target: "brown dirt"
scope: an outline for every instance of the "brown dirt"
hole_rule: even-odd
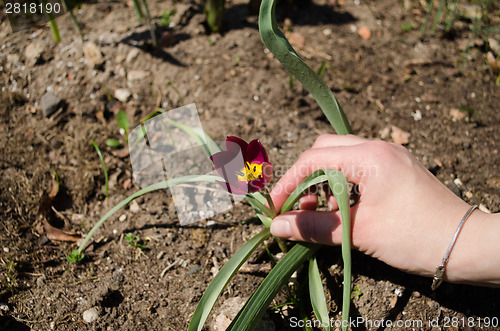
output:
[[[124,141],[114,119],[119,108],[125,110],[134,125],[160,105],[167,109],[196,102],[205,130],[217,140],[233,134],[248,139],[259,138],[268,149],[271,158],[281,171],[289,167],[319,134],[333,132],[315,102],[296,81],[291,89],[288,72],[266,52],[257,31],[257,18],[247,13],[246,1],[231,1],[228,6],[226,28],[221,35],[206,35],[201,4],[191,1],[176,1],[175,27],[158,29],[161,47],[154,49],[149,45],[147,25],[137,22],[132,9],[123,2],[94,1],[75,12],[83,27],[86,39],[98,45],[104,57],[104,66],[93,70],[83,60],[82,43],[67,14],[57,19],[63,41],[54,43],[47,27],[12,33],[4,14],[1,18],[0,74],[2,85],[0,105],[0,215],[1,219],[0,300],[0,330],[74,330],[184,330],[200,298],[213,276],[211,270],[215,263],[221,266],[247,240],[261,229],[256,221],[240,222],[254,214],[246,204],[215,218],[216,226],[206,227],[206,222],[180,228],[170,199],[163,191],[139,198],[139,211],[126,208],[108,220],[95,236],[82,264],[68,264],[64,258],[76,244],[48,240],[40,226],[46,220],[69,231],[86,232],[108,209],[139,188],[130,184],[131,172],[130,160],[104,144],[109,137]],[[390,140],[393,125],[411,134],[407,148],[468,203],[480,203],[492,212],[500,212],[499,145],[500,140],[499,89],[485,59],[486,44],[474,41],[461,72],[461,52],[470,35],[467,22],[457,21],[452,34],[435,33],[422,38],[418,31],[425,16],[418,1],[408,2],[412,8],[404,9],[395,1],[341,2],[334,6],[320,0],[290,9],[293,32],[298,33],[298,51],[315,70],[325,61],[327,67],[325,78],[343,106],[358,136]],[[438,330],[428,321],[438,319],[442,328],[447,319],[458,318],[459,325],[450,329],[476,329],[486,325],[481,317],[499,318],[500,294],[499,290],[445,283],[437,292],[430,292],[430,279],[407,275],[361,254],[353,254],[354,283],[362,294],[353,300],[353,316],[373,320],[419,320],[425,323],[415,329]],[[320,265],[327,278],[331,317],[339,319],[342,265],[338,248],[323,248]],[[227,288],[215,309],[231,297],[248,298],[265,276],[265,272],[239,273]],[[40,99],[49,90],[64,100],[60,111],[47,119],[40,110]],[[99,160],[89,140],[94,139],[101,147],[110,173],[110,195],[105,200],[102,190],[104,179]],[[62,186],[52,205],[57,212],[41,208],[52,186],[52,167],[57,172]],[[123,236],[129,232],[148,240],[144,252],[128,245]],[[276,330],[289,330],[286,313],[268,313]],[[149,2],[155,19],[174,6],[173,1]],[[465,106],[475,109],[473,117],[453,120],[449,110]],[[27,57],[24,50],[31,43],[40,43],[43,51],[36,61]],[[128,88],[133,98],[122,103],[112,97],[116,88]],[[100,315],[91,325],[83,322],[82,313],[94,306]],[[146,71],[147,77],[128,82],[126,74],[135,69]],[[354,31],[364,25],[371,31],[371,38],[364,40]],[[403,33],[401,24],[411,22],[418,28]],[[127,56],[137,51],[137,55],[127,62]],[[217,312],[208,321],[212,326]],[[469,316],[475,321],[467,326]]]

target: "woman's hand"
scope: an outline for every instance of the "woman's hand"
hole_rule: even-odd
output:
[[[449,190],[424,167],[402,146],[381,141],[372,141],[354,136],[323,135],[318,138],[311,149],[304,152],[297,161],[276,185],[271,194],[278,211],[285,200],[302,181],[314,171],[328,168],[342,171],[350,182],[357,184],[359,188],[359,203],[351,208],[352,242],[354,247],[399,269],[424,276],[432,276],[440,263],[461,219],[468,209],[468,205]],[[317,195],[309,194],[299,200],[300,209],[277,216],[271,226],[272,235],[292,240],[307,241],[333,245],[340,245],[342,237],[338,207],[333,196],[328,198],[328,204],[332,212],[316,211]],[[486,278],[496,278],[495,282],[500,281],[499,271],[479,277],[471,269],[481,256],[480,246],[484,244],[484,234],[491,230],[486,229],[486,219],[489,215],[476,210],[465,224],[453,250],[444,278],[453,281],[472,282]]]

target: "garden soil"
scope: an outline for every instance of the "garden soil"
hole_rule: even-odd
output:
[[[183,227],[179,223],[171,197],[165,190],[147,194],[113,215],[95,234],[80,264],[66,262],[66,257],[78,244],[63,239],[55,229],[63,229],[70,239],[85,233],[112,207],[141,188],[134,181],[128,149],[107,147],[106,140],[113,138],[126,145],[115,118],[120,109],[128,115],[132,128],[159,107],[167,110],[195,103],[204,129],[216,140],[224,140],[226,135],[236,135],[248,140],[259,139],[267,149],[279,178],[320,134],[334,133],[315,101],[268,51],[260,40],[256,14],[249,11],[246,1],[227,1],[223,32],[209,35],[204,24],[203,4],[198,1],[149,1],[151,14],[157,25],[158,47],[152,47],[147,23],[136,18],[131,3],[124,1],[91,1],[74,11],[86,37],[83,43],[68,14],[57,19],[62,41],[55,43],[47,25],[13,33],[3,10],[0,16],[0,225],[0,330],[185,330],[201,296],[219,269],[246,241],[262,229],[250,206],[241,203],[216,217]],[[324,78],[342,106],[357,136],[401,143],[454,192],[470,204],[480,204],[482,211],[500,212],[500,92],[496,74],[485,58],[496,41],[472,36],[471,22],[457,18],[450,33],[444,33],[442,26],[423,35],[419,31],[426,17],[420,1],[315,1],[279,5],[277,17],[297,51],[315,71],[325,64]],[[496,289],[444,283],[436,292],[430,290],[431,279],[406,274],[358,252],[353,253],[353,287],[352,318],[372,323],[358,323],[352,329],[386,329],[459,330],[494,329],[499,324],[500,292]],[[207,321],[206,330],[223,329],[269,271],[271,260],[261,250],[227,286]],[[323,247],[319,258],[332,321],[340,320],[342,265],[339,247]],[[259,330],[293,330],[292,318],[300,316],[298,301],[306,313],[312,312],[308,303],[282,290],[268,311]],[[109,172],[109,197],[104,194],[105,175],[91,140],[99,146]],[[130,232],[145,245],[144,249],[130,245],[124,237]],[[162,13],[176,9],[169,25],[160,25]],[[272,254],[278,253],[277,246],[268,241]],[[302,288],[296,284],[290,287],[300,294]]]

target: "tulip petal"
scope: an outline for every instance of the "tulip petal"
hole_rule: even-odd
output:
[[[268,162],[269,161],[267,153],[265,149],[259,140],[252,140],[248,145],[247,150],[246,148],[246,153],[244,152],[243,156],[245,160],[246,161],[252,163],[258,163],[260,164],[264,162]]]
[[[243,140],[235,136],[227,136],[226,139],[226,147],[227,151],[233,152],[236,153],[240,152],[244,154],[248,148],[248,144]]]
[[[227,181],[231,181],[232,178],[236,179],[236,172],[240,172],[244,165],[243,157],[241,153],[242,152],[236,153],[225,151],[213,154],[210,158],[217,172]]]
[[[248,191],[246,187],[246,183],[245,182],[245,187],[242,189],[236,187],[232,185],[227,182],[217,181],[218,180],[215,181],[219,186],[220,184],[221,188],[228,192],[232,194],[239,195],[243,195],[248,193]]]

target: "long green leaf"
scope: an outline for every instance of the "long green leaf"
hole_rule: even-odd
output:
[[[338,135],[352,133],[352,130],[344,113],[330,89],[325,83],[300,57],[295,51],[281,31],[278,28],[275,16],[275,12],[276,0],[262,0],[259,16],[259,31],[264,44],[292,75],[296,77],[311,94],[317,102]]]
[[[192,318],[187,331],[201,331],[206,320],[216,301],[228,283],[251,254],[262,242],[270,237],[270,231],[266,228],[243,245],[223,267],[217,274],[206,290],[197,307]]]
[[[342,330],[347,330],[347,326],[349,325],[349,316],[351,296],[351,230],[349,196],[349,189],[345,175],[339,171],[329,169],[325,169],[324,172],[328,179],[329,184],[340,209],[342,224],[342,240],[341,247],[344,266],[343,298],[342,317]]]
[[[194,182],[215,182],[215,180],[220,180],[220,177],[216,176],[208,175],[193,175],[189,176],[186,176],[175,178],[157,183],[151,185],[136,192],[122,201],[116,205],[103,216],[92,228],[81,243],[78,249],[71,254],[81,254],[83,250],[96,230],[110,217],[119,210],[135,199],[145,194],[156,190],[165,189],[176,185]]]
[[[321,324],[324,330],[330,331],[331,329],[325,295],[322,282],[321,277],[317,263],[316,257],[314,255],[309,262],[308,275],[309,287],[309,291],[311,302],[312,307],[317,319]]]
[[[226,331],[246,331],[253,330],[265,312],[271,302],[283,285],[287,283],[292,274],[309,258],[314,255],[321,245],[308,243],[297,243],[280,261],[271,271],[232,322]]]
[[[316,185],[327,180],[327,178],[324,174],[323,170],[318,170],[313,173],[301,182],[287,199],[283,205],[281,209],[281,213],[284,213],[290,210],[308,188],[314,185]]]
[[[266,215],[268,217],[272,217],[272,214],[270,210],[265,206],[265,202],[263,203],[259,197],[254,193],[252,194],[247,194],[245,197],[250,204],[253,208],[260,211]]]
[[[105,190],[106,198],[108,197],[109,193],[109,184],[107,167],[103,156],[98,146],[93,139],[91,142],[95,149],[98,155],[101,162],[105,178]]]

